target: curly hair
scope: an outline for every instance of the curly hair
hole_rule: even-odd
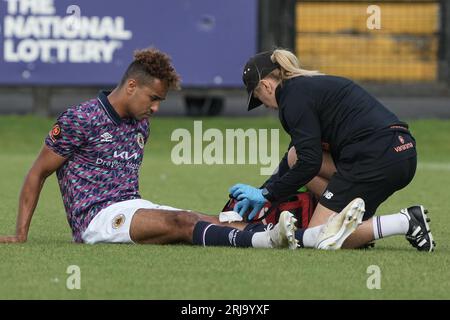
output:
[[[180,89],[180,77],[174,68],[171,63],[171,59],[167,54],[162,52],[155,48],[146,48],[148,49],[136,50],[134,53],[134,60],[128,67],[120,83],[121,87],[127,80],[132,78],[137,80],[139,84],[143,84],[145,85],[151,83],[154,79],[158,79],[166,83],[169,89]]]

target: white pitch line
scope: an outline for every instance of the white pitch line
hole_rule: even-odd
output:
[[[448,162],[419,162],[418,165],[418,169],[422,170],[439,171],[450,171],[450,163]]]

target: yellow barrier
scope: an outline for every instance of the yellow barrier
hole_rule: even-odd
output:
[[[439,30],[439,5],[435,3],[423,3],[417,4],[398,3],[380,4],[381,12],[381,30],[369,30],[365,24],[369,15],[366,11],[369,4],[355,3],[301,3],[297,5],[297,29],[296,51],[303,65],[311,69],[317,69],[330,74],[336,74],[363,80],[387,81],[434,81],[437,77],[437,62],[438,40],[436,34]]]
[[[354,32],[366,33],[369,31],[366,26],[366,22],[369,15],[367,11],[368,4],[360,3],[303,3],[299,2],[297,6],[296,19],[296,26],[297,32],[325,32],[338,33],[351,31]],[[437,32],[439,28],[439,5],[435,3],[414,4],[390,3],[388,4],[377,4],[381,10],[381,29],[375,31],[379,33],[410,34],[428,35]]]

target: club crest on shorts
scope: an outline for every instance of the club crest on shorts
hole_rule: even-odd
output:
[[[120,227],[124,224],[126,219],[124,214],[120,214],[114,217],[112,222],[112,226],[114,229],[118,229]]]
[[[403,144],[404,144],[405,141],[403,137],[399,135],[398,138],[402,145]]]
[[[144,139],[144,135],[143,137],[142,133],[138,133],[137,136],[137,142],[140,148],[143,149],[145,144]]]

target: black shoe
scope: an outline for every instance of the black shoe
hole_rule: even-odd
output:
[[[430,219],[426,216],[428,212],[423,206],[416,205],[418,206],[413,206],[406,209],[402,209],[400,212],[408,218],[409,222],[409,228],[406,234],[406,238],[410,243],[414,247],[418,249],[416,250],[430,252],[434,251],[436,244],[431,233],[429,225]]]

